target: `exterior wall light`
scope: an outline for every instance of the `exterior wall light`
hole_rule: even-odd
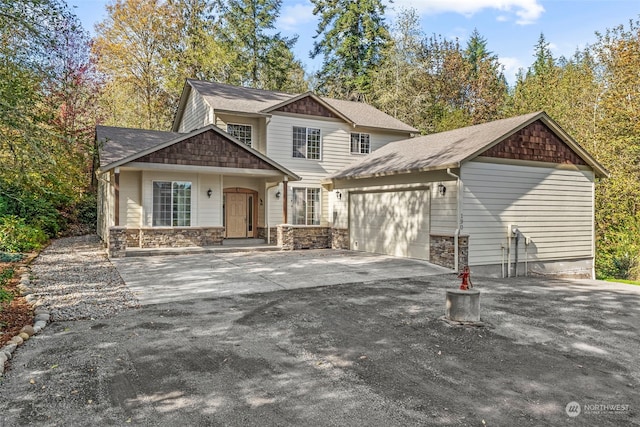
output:
[[[439,184],[438,187],[438,191],[441,196],[445,196],[446,192],[446,188],[443,184]]]
[[[276,199],[280,199],[281,195],[281,192],[279,191],[277,191],[275,195]]]
[[[207,194],[208,198],[212,198],[211,197],[213,193],[211,189],[209,188],[206,194]]]
[[[341,200],[342,196],[342,193],[340,191],[336,190],[335,193],[337,199],[340,200]]]

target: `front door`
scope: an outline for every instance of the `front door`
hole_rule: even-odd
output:
[[[245,193],[226,193],[226,230],[227,238],[246,238],[248,229],[247,225],[248,213],[247,205],[248,201],[248,195]]]

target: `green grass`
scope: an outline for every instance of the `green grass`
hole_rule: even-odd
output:
[[[612,282],[628,284],[640,286],[640,281],[636,281],[621,279],[607,278],[609,279],[604,279],[605,281]]]

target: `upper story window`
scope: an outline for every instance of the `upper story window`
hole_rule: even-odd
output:
[[[352,154],[370,154],[370,135],[365,133],[351,133],[351,148],[350,150]]]
[[[238,124],[227,124],[227,132],[246,145],[250,147],[252,146],[252,126],[248,125]]]
[[[295,158],[320,159],[321,151],[321,129],[301,127],[293,127],[293,157]]]
[[[190,226],[191,200],[191,182],[163,181],[153,181],[153,203],[152,226]]]

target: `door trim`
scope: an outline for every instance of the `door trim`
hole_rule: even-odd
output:
[[[252,231],[248,231],[248,221],[247,224],[247,233],[246,238],[255,238],[257,235],[258,213],[258,192],[250,189],[238,187],[232,187],[223,189],[223,195],[230,194],[246,194],[247,198],[247,209],[249,212],[249,198],[251,195],[253,199],[251,208],[252,214]],[[224,219],[227,225],[227,220],[226,216],[228,212],[225,206]],[[225,239],[227,234],[226,227],[225,228]],[[248,211],[247,216],[248,218]]]

